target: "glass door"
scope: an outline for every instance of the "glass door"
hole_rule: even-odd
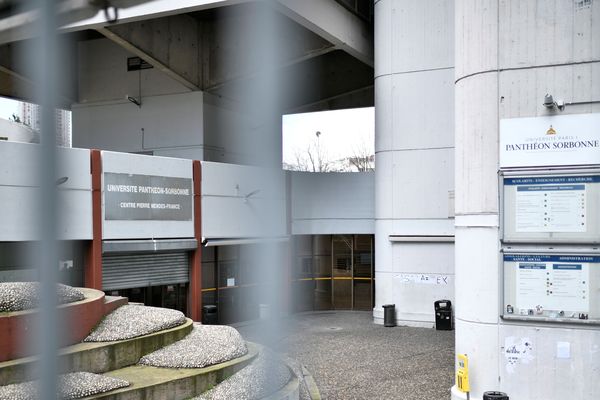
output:
[[[373,307],[372,301],[373,297],[372,273],[373,267],[373,237],[370,235],[356,235],[354,239],[354,254],[353,258],[354,262],[353,269],[353,309],[371,311]]]
[[[314,310],[330,310],[332,307],[332,278],[331,235],[316,235],[313,239],[314,283]]]
[[[334,235],[332,241],[332,269],[333,275],[332,283],[333,287],[332,294],[333,309],[352,309],[353,305],[353,239],[353,235]]]

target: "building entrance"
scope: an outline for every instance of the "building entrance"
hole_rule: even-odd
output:
[[[294,310],[299,311],[338,309],[343,310],[371,310],[373,306],[374,282],[372,278],[374,261],[373,240],[373,235],[315,235],[311,236],[296,236],[295,241],[295,260],[293,264],[292,283],[294,294]]]

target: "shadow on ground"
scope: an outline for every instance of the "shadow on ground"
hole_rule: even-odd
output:
[[[324,399],[395,399],[418,400],[446,400],[450,398],[450,388],[453,384],[454,366],[454,331],[437,331],[433,329],[400,327],[388,328],[373,324],[371,312],[322,312],[296,315],[287,319],[275,328],[257,324],[248,324],[237,328],[247,340],[266,344],[304,364],[314,378]],[[268,332],[278,332],[272,335]]]

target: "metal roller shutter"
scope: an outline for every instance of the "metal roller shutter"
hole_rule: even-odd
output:
[[[115,290],[131,288],[172,284],[185,283],[189,281],[189,253],[185,252],[179,252],[175,253],[129,254],[113,254],[103,256],[102,266],[103,268],[103,290]]]

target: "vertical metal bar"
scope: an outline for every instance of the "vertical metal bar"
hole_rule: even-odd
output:
[[[84,275],[86,287],[102,290],[102,199],[101,195],[102,175],[102,167],[101,154],[100,150],[90,150],[91,173],[92,177],[91,183],[92,187],[92,240],[89,244],[87,254],[87,258]]]
[[[56,218],[56,196],[55,173],[56,155],[55,122],[57,93],[59,92],[58,41],[56,30],[55,1],[36,0],[36,5],[40,12],[36,35],[32,41],[34,45],[28,54],[29,63],[33,66],[35,79],[38,90],[37,94],[41,108],[40,159],[38,208],[40,212],[40,251],[38,257],[39,274],[41,287],[40,294],[39,328],[37,338],[40,351],[40,399],[56,399],[57,388],[56,375],[57,368],[58,322],[56,286],[58,278],[58,262]]]
[[[350,309],[354,311],[354,264],[355,266],[354,259],[354,249],[356,241],[356,236],[358,235],[351,235],[351,243],[350,241],[351,249],[351,278],[350,282],[351,286],[351,305]]]
[[[201,321],[202,305],[202,285],[201,281],[202,277],[202,243],[201,220],[201,164],[199,160],[194,160],[192,165],[193,169],[193,182],[194,192],[193,196],[194,214],[194,232],[197,243],[196,248],[192,253],[191,259],[188,304],[189,316],[196,321]]]
[[[330,263],[331,271],[330,269],[331,285],[331,303],[332,309],[335,309],[334,294],[334,288],[335,290],[334,283],[334,262],[335,258],[334,247],[334,235],[330,235],[331,250],[330,255],[331,262]]]
[[[371,310],[374,306],[374,235],[370,235],[370,289],[370,300]]]

